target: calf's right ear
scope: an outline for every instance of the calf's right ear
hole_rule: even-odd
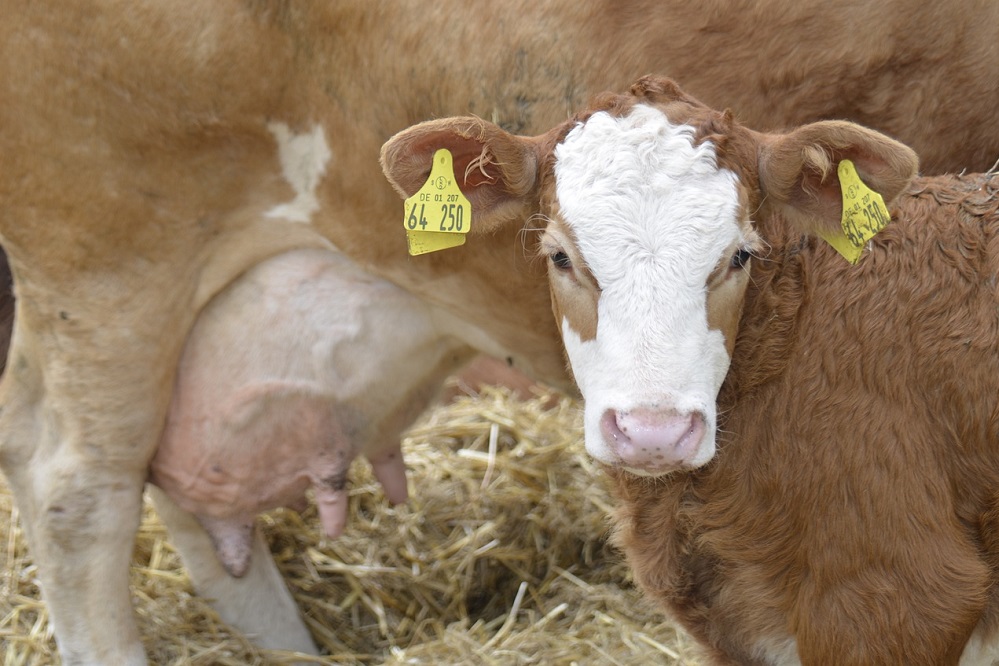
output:
[[[523,217],[534,203],[541,157],[541,143],[538,139],[512,135],[494,124],[475,117],[455,117],[424,122],[399,132],[382,146],[380,161],[386,177],[403,198],[411,196],[421,188],[430,174],[434,153],[443,147],[451,151],[457,184],[472,205],[474,222],[470,233],[491,232],[508,220]]]

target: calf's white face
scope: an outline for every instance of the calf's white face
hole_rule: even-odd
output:
[[[711,141],[696,142],[694,127],[674,124],[659,109],[639,103],[621,118],[601,111],[575,127],[554,151],[554,196],[541,249],[548,257],[553,304],[574,376],[585,400],[585,439],[587,451],[598,460],[644,475],[659,475],[675,469],[701,466],[715,453],[716,397],[727,371],[748,273],[746,263],[759,242],[749,223],[736,173],[720,167]]]
[[[716,453],[716,398],[729,366],[749,277],[748,262],[764,246],[748,216],[752,213],[760,222],[775,220],[803,234],[842,234],[842,192],[836,165],[849,158],[866,184],[890,202],[908,186],[917,171],[917,156],[902,144],[853,123],[821,120],[780,134],[760,134],[738,125],[731,113],[714,111],[685,94],[669,79],[648,75],[634,84],[629,95],[603,94],[591,109],[535,138],[516,136],[477,117],[429,120],[399,133],[383,145],[382,162],[386,175],[403,197],[411,196],[426,181],[436,149],[451,150],[460,185],[476,211],[473,233],[481,238],[512,224],[519,230],[530,216],[546,222],[540,251],[547,256],[553,308],[575,378],[585,400],[585,439],[588,452],[599,461],[643,475],[656,476],[705,464]]]

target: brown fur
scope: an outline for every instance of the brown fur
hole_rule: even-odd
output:
[[[729,114],[709,110],[665,80],[646,77],[633,88],[641,97],[602,94],[580,120],[600,109],[625,114],[637,100],[657,105],[673,122],[693,125],[699,139],[715,142],[719,163],[740,175],[743,208],[759,238],[749,274],[737,281],[722,279],[724,264],[708,280],[709,317],[728,337],[733,361],[719,397],[719,452],[706,467],[649,480],[612,468],[620,500],[615,539],[628,556],[640,585],[686,627],[716,663],[761,664],[794,638],[799,659],[806,664],[956,664],[974,630],[988,642],[999,627],[999,600],[991,590],[996,570],[995,489],[999,479],[999,317],[999,174],[914,179],[917,161],[910,149],[888,138],[844,122],[813,123],[783,134],[760,134],[745,129]],[[853,267],[809,231],[830,226],[842,206],[820,200],[840,193],[833,163],[847,156],[856,160],[863,178],[890,201],[895,222],[875,237],[860,266]],[[562,248],[576,261],[575,241],[558,221],[549,148],[536,157],[540,190],[521,204],[550,220],[541,252]],[[567,302],[563,281],[586,276],[582,266],[571,278],[549,268],[556,318],[571,310],[595,310],[595,303]],[[498,135],[494,139],[529,149],[565,135],[565,124],[550,131],[544,140]],[[406,131],[419,137],[424,125]]]
[[[702,470],[650,481],[614,471],[621,500],[616,537],[644,589],[676,614],[721,663],[755,663],[750,646],[766,633],[794,634],[803,664],[955,664],[971,631],[981,622],[986,635],[997,628],[999,605],[990,589],[997,574],[995,543],[995,489],[999,483],[999,406],[995,382],[999,374],[999,290],[999,175],[919,179],[892,209],[895,221],[874,239],[869,257],[852,268],[821,241],[806,237],[777,218],[760,221],[760,232],[773,249],[764,260],[754,262],[732,366],[719,399],[723,438],[717,458]]]

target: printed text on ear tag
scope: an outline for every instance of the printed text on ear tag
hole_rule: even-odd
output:
[[[459,246],[465,243],[465,236],[471,228],[471,205],[457,185],[454,173],[452,155],[448,149],[438,149],[434,154],[432,168],[427,180],[418,192],[405,200],[403,224],[407,234],[409,254],[414,256]]]
[[[820,235],[853,265],[857,263],[867,242],[886,226],[890,220],[890,214],[881,195],[865,185],[857,174],[854,164],[849,160],[842,160],[838,166],[838,175],[842,193],[843,211],[841,223],[842,233],[821,233]]]

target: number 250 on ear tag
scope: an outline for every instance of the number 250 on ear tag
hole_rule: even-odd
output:
[[[838,173],[842,194],[842,209],[841,229],[834,233],[828,232],[820,232],[821,236],[852,264],[858,263],[864,248],[869,241],[890,222],[891,217],[882,196],[868,187],[860,178],[852,161],[845,159],[838,164]]]
[[[404,225],[407,235],[409,254],[413,256],[464,245],[471,224],[471,204],[458,187],[455,181],[452,155],[448,149],[438,149],[434,154],[432,167],[428,178],[420,190],[404,201]]]

